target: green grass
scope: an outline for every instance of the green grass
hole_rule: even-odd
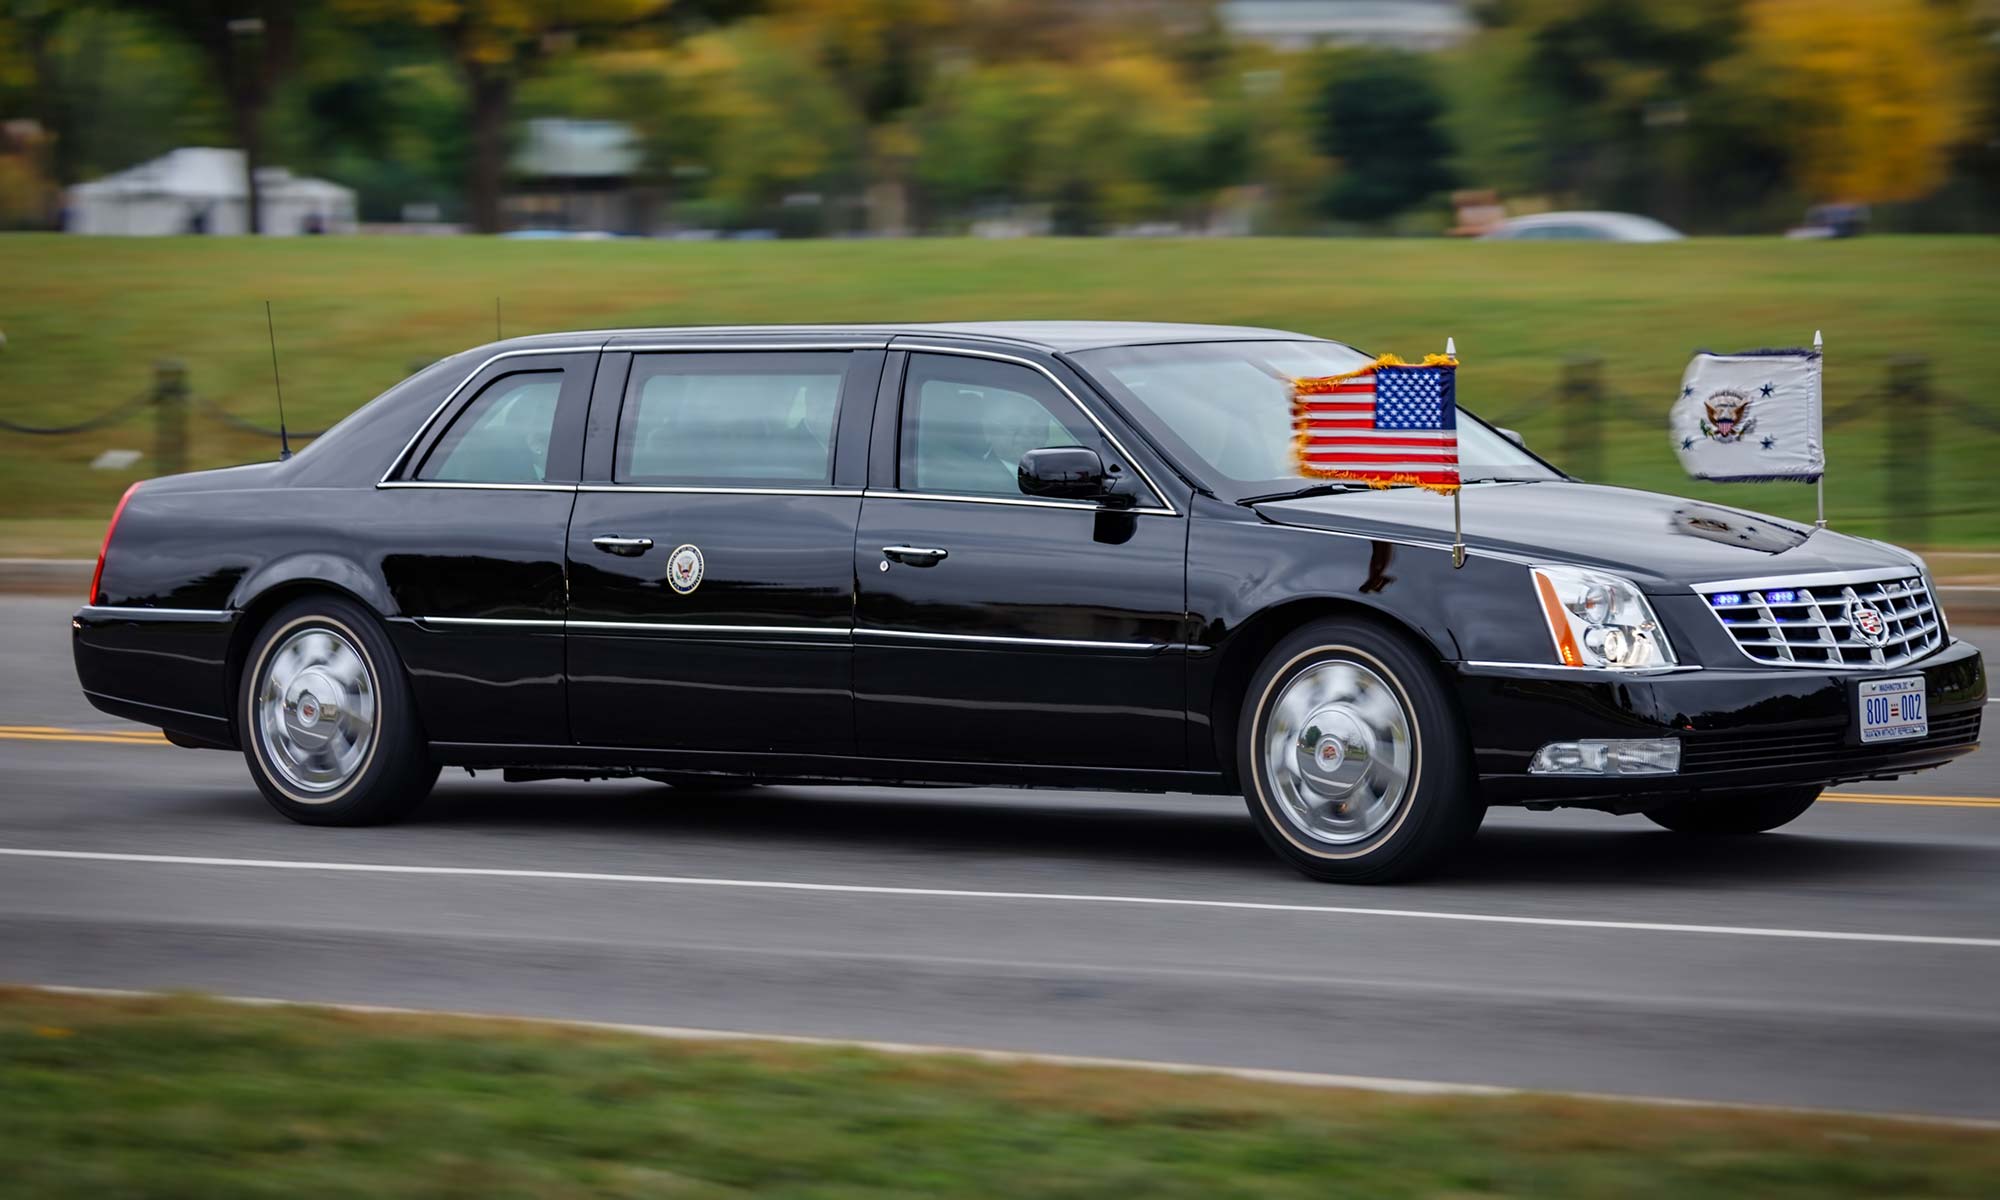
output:
[[[737,243],[543,243],[466,239],[128,239],[0,236],[0,417],[54,423],[99,411],[145,389],[155,359],[183,359],[194,390],[260,423],[274,420],[261,301],[275,301],[290,418],[295,427],[322,426],[399,379],[410,366],[492,339],[494,297],[502,297],[509,333],[642,324],[1089,317],[1265,324],[1330,336],[1411,357],[1456,338],[1463,357],[1462,400],[1478,413],[1509,420],[1558,459],[1571,416],[1554,398],[1558,369],[1568,355],[1598,355],[1610,392],[1605,478],[1807,517],[1812,491],[1800,485],[1696,486],[1682,476],[1665,440],[1665,411],[1692,350],[1799,344],[1826,329],[1830,410],[1880,394],[1893,356],[1928,355],[1938,392],[2000,417],[1991,385],[2000,300],[2000,239],[1876,237],[1828,244],[1749,238],[1631,246],[1384,240],[1090,240]],[[104,516],[131,474],[85,469],[104,447],[150,448],[150,426],[140,421],[65,439],[0,434],[0,516]],[[1976,548],[2000,543],[2000,504],[1992,498],[2000,437],[1939,429],[1926,541]],[[1830,433],[1829,513],[1838,528],[1905,539],[1917,529],[1883,497],[1892,412],[1886,402]],[[269,455],[270,444],[200,419],[192,426],[195,463],[210,466]]]
[[[2000,1141],[1988,1130],[1793,1114],[1643,1106],[1546,1097],[1416,1098],[1185,1076],[751,1043],[686,1043],[511,1022],[236,1007],[192,998],[115,1000],[0,989],[0,1196],[193,1196],[1160,1197],[1761,1197],[1983,1196],[2000,1175]]]

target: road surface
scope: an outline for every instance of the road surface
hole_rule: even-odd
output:
[[[236,756],[170,748],[89,708],[77,693],[68,658],[68,600],[0,597],[0,979],[46,984],[162,989],[966,1046],[1523,1087],[1955,1116],[2000,1117],[2000,779],[1992,753],[1926,776],[1849,790],[1889,799],[1821,804],[1785,832],[1744,840],[1683,840],[1634,817],[1495,811],[1469,860],[1448,879],[1363,890],[1312,884],[1277,865],[1234,800],[989,790],[774,788],[703,798],[638,781],[515,785],[453,771],[413,819],[392,828],[345,830],[291,826],[264,805]],[[1996,651],[2000,631],[1962,631]]]

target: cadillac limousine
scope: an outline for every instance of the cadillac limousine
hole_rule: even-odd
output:
[[[1689,833],[1755,833],[1792,821],[1829,785],[1935,768],[1976,746],[1986,690],[1980,653],[1952,637],[1922,561],[1888,544],[1708,504],[1577,481],[1471,414],[1460,414],[1464,561],[1454,565],[1452,499],[1411,488],[1372,489],[1304,478],[1294,468],[1289,381],[1362,368],[1371,359],[1345,344],[1276,330],[1159,324],[1035,322],[613,331],[514,338],[439,361],[366,404],[292,459],[143,481],[119,502],[72,639],[81,686],[100,710],[158,727],[178,746],[240,750],[260,791],[287,818],[320,825],[387,821],[419,804],[445,766],[498,770],[510,779],[639,776],[687,788],[780,782],[990,785],[1236,794],[1276,854],[1314,878],[1360,882],[1412,876],[1455,850],[1493,805],[1597,807]]]

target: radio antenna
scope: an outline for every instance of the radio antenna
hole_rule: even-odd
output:
[[[292,455],[289,444],[284,412],[273,316],[271,302],[266,299],[267,331],[269,337],[273,370],[274,389],[276,393],[279,418],[279,431],[281,442],[281,450],[280,461],[287,461]]]

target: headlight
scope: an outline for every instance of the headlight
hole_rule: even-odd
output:
[[[1589,569],[1563,566],[1532,567],[1531,571],[1560,661],[1566,666],[1629,669],[1671,667],[1677,662],[1647,600],[1634,584],[1624,578]]]

